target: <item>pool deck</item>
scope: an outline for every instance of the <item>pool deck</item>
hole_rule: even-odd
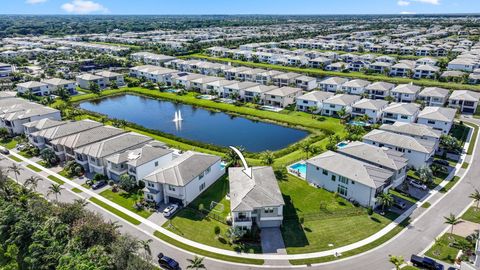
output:
[[[297,177],[299,177],[306,180],[306,172],[304,173],[299,171],[292,168],[293,167],[296,165],[302,164],[306,164],[306,161],[304,160],[302,160],[288,166],[287,165],[287,169],[288,173]]]

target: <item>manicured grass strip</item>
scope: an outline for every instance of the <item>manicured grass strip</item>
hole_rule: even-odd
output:
[[[469,164],[470,163],[464,162],[463,161],[461,168],[466,169],[468,168]]]
[[[57,183],[58,184],[62,185],[66,183],[62,180],[52,175],[49,175],[48,178],[49,179]]]
[[[134,209],[134,205],[137,200],[139,196],[137,193],[133,194],[122,191],[117,192],[113,192],[110,188],[100,193],[100,195],[109,200],[115,203],[144,218],[147,218],[153,214],[149,211],[145,209],[141,210]]]
[[[460,250],[453,245],[452,244],[459,241],[466,241],[463,237],[456,235],[446,233],[438,239],[435,243],[425,254],[426,256],[443,261],[448,263],[453,264],[457,255]],[[465,243],[469,243],[467,240]],[[469,248],[473,248],[473,244],[472,246]]]
[[[402,270],[420,270],[420,269],[413,266],[406,266],[402,268],[400,269]]]
[[[263,265],[265,260],[257,259],[253,259],[240,257],[236,257],[224,255],[207,251],[190,246],[182,242],[176,240],[158,231],[155,231],[154,234],[156,237],[164,241],[182,249],[186,250],[199,255],[216,259],[238,263],[257,265]]]
[[[474,206],[471,206],[461,217],[461,219],[472,222],[476,223],[480,223],[480,208],[478,208]]]
[[[11,155],[8,156],[8,157],[13,160],[17,162],[21,162],[23,161],[19,158],[15,156]]]
[[[476,125],[468,123],[467,125],[473,128],[474,129],[467,153],[468,155],[472,155],[473,153],[473,152],[477,138],[478,134],[478,129],[480,128]]]
[[[135,225],[139,225],[142,223],[141,222],[125,213],[119,210],[118,210],[94,197],[91,197],[89,200],[94,203],[112,213]]]
[[[26,166],[28,168],[36,172],[40,172],[43,170],[41,169],[36,167],[36,166],[30,164]]]
[[[424,208],[428,208],[432,205],[428,202],[426,202],[422,204],[421,207]]]
[[[74,188],[70,191],[73,191],[75,193],[82,193],[82,191],[81,190],[77,188]]]
[[[440,191],[440,192],[445,193],[451,189],[458,181],[461,178],[458,176],[454,176]]]
[[[395,236],[403,230],[409,224],[409,220],[407,219],[389,232],[383,236],[376,240],[370,243],[359,248],[342,253],[342,256],[336,257],[332,255],[317,258],[307,259],[303,259],[289,260],[290,264],[295,265],[307,265],[321,263],[343,259],[347,257],[353,256],[367,251],[379,246],[383,244]]]
[[[12,149],[15,148],[18,143],[16,140],[10,139],[12,140],[6,141],[4,141],[0,142],[1,145],[8,149]]]
[[[65,170],[61,170],[63,171],[58,172],[58,174],[68,179],[73,180],[73,178],[69,177],[67,173],[66,174]]]
[[[85,183],[81,185],[83,187],[87,189],[91,189],[91,186]]]
[[[220,58],[208,56],[204,54],[192,54],[180,57],[187,59],[191,58],[198,59],[203,59],[214,62],[227,63],[231,63],[254,68],[259,68],[277,70],[285,72],[293,72],[306,74],[310,76],[322,77],[333,76],[355,78],[373,81],[383,81],[398,84],[406,84],[412,82],[417,85],[428,87],[439,87],[457,90],[469,90],[480,91],[480,85],[473,85],[449,82],[441,82],[430,79],[415,79],[409,78],[391,77],[380,74],[370,74],[368,75],[361,72],[346,72],[328,71],[320,69],[310,68],[305,68],[284,66],[265,63],[257,63],[226,58]]]
[[[390,194],[395,195],[395,196],[410,202],[415,203],[419,200],[418,199],[408,196],[405,195],[397,191],[393,190],[389,190],[389,192]]]

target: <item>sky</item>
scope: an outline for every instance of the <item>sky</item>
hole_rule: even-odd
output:
[[[181,14],[317,14],[321,15],[328,14],[404,14],[451,13],[480,13],[480,0],[0,0],[0,14],[111,14],[115,15],[130,14],[151,14],[158,15]]]

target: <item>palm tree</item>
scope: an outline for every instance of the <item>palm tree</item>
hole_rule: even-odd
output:
[[[306,154],[306,159],[310,158],[309,157],[309,154],[313,152],[313,148],[311,144],[307,142],[304,142],[301,146],[302,151]]]
[[[194,270],[202,269],[206,269],[205,265],[203,263],[203,259],[205,258],[196,256],[192,259],[187,259],[188,263],[189,261],[189,266],[188,264],[187,269],[196,269]]]
[[[30,188],[33,191],[35,191],[39,181],[44,180],[41,178],[36,176],[32,176],[28,178],[27,178],[24,183],[25,186]]]
[[[382,212],[385,212],[385,207],[390,207],[392,206],[394,202],[394,198],[388,193],[381,193],[378,198],[379,202],[382,206]]]
[[[454,226],[460,223],[460,218],[456,217],[453,213],[450,213],[450,215],[445,217],[444,216],[445,222],[443,223],[451,225],[451,233],[449,234],[453,234],[453,232]]]
[[[469,197],[469,198],[473,199],[476,204],[475,212],[476,211],[478,211],[478,209],[480,201],[480,193],[478,189],[475,189],[474,193],[470,194]]]
[[[389,262],[393,264],[394,265],[396,270],[399,270],[401,265],[403,265],[405,262],[403,257],[401,256],[395,256],[389,255]]]
[[[432,182],[434,177],[432,171],[429,167],[425,166],[423,166],[418,170],[418,174],[420,179],[422,182],[427,184]]]
[[[240,160],[240,158],[237,154],[233,149],[229,148],[228,152],[226,153],[226,157],[228,161],[233,165],[231,166],[237,166]],[[237,149],[241,152],[243,152],[243,147],[237,147]]]
[[[61,192],[63,189],[60,184],[54,184],[52,183],[50,187],[48,189],[47,196],[51,194],[54,194],[55,196],[55,200],[58,201],[58,195],[62,193]]]
[[[14,173],[17,184],[18,184],[18,176],[23,169],[24,168],[22,168],[18,166],[14,163],[12,163],[12,165],[8,167],[8,172],[12,172]]]
[[[151,256],[152,252],[150,247],[150,243],[154,241],[152,239],[148,239],[146,240],[139,240],[138,242],[142,248],[148,256]]]
[[[274,154],[270,151],[266,150],[268,151],[263,152],[261,156],[262,158],[262,163],[268,166],[270,166],[274,163],[275,159],[275,158]]]

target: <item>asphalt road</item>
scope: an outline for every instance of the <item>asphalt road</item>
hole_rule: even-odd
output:
[[[474,159],[468,162],[472,165],[461,182],[457,186],[444,196],[438,194],[430,208],[426,209],[420,208],[416,210],[412,216],[413,224],[389,242],[368,252],[341,260],[324,264],[308,266],[291,266],[285,261],[269,261],[264,266],[251,266],[236,264],[205,258],[204,263],[209,270],[224,269],[280,269],[293,268],[316,269],[354,269],[358,270],[387,269],[392,269],[392,265],[388,261],[388,255],[402,255],[407,261],[411,254],[416,254],[420,253],[433,242],[436,237],[449,227],[444,222],[444,216],[450,213],[458,215],[473,201],[468,196],[476,188],[480,188],[480,167],[474,165],[479,164],[480,154],[480,147],[476,148]],[[152,230],[145,226],[134,226],[118,218],[107,211],[93,204],[88,204],[88,209],[102,214],[105,218],[116,222],[121,225],[120,232],[128,233],[142,239],[152,239],[151,248],[154,256],[160,252],[178,260],[184,270],[187,265],[186,260],[195,256],[190,253],[171,246],[151,236]],[[45,180],[38,183],[37,192],[46,195],[51,182],[45,178],[46,174],[33,172],[25,168],[18,177],[20,182],[33,175],[41,176]],[[59,196],[59,201],[69,202],[86,195],[71,193],[69,185],[65,184],[65,188]],[[5,167],[10,166],[12,161],[6,158],[0,161],[0,166]],[[479,120],[469,120],[478,124],[480,124]],[[49,199],[55,199],[52,194]]]

